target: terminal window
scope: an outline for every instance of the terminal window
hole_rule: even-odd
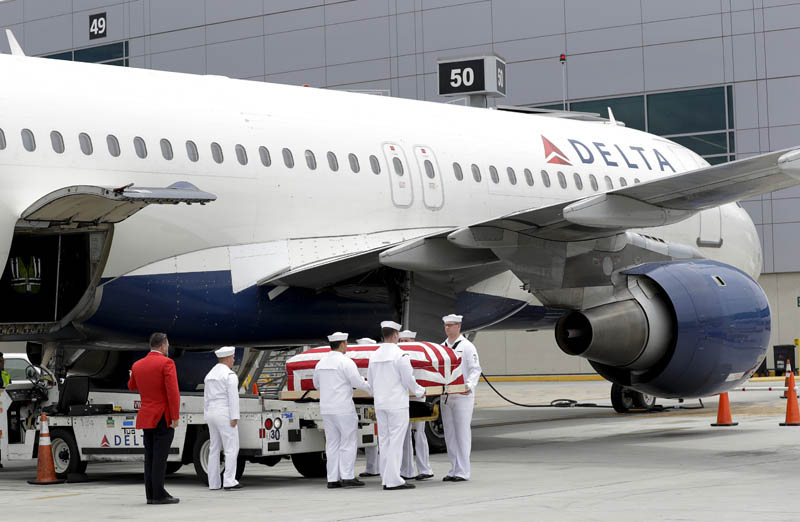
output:
[[[642,95],[579,101],[567,103],[568,110],[595,113],[607,117],[607,107],[612,109],[615,119],[625,122],[626,126],[665,137],[690,149],[712,164],[735,160],[735,146],[732,85],[709,88],[675,91]],[[547,109],[562,110],[562,103],[539,106]]]
[[[92,63],[99,63],[120,66],[129,66],[129,43],[127,41],[109,44],[42,56],[47,58]]]

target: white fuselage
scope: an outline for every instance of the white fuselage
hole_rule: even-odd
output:
[[[130,274],[166,270],[230,270],[225,248],[305,238],[341,238],[345,252],[464,226],[512,212],[579,198],[606,191],[606,175],[618,189],[623,178],[629,186],[707,165],[695,154],[660,137],[601,122],[586,122],[258,82],[0,55],[0,125],[8,145],[0,153],[0,259],[4,264],[13,229],[22,212],[43,195],[68,185],[135,186],[163,187],[184,180],[219,198],[209,206],[151,206],[116,226],[110,257],[103,276],[106,280]],[[720,220],[721,247],[697,247],[704,256],[736,266],[756,278],[761,269],[761,250],[754,226],[744,210],[733,204],[721,207]],[[700,229],[700,214],[679,223],[646,231],[665,240],[695,246]],[[557,146],[571,165],[547,163],[542,136]],[[58,131],[64,138],[65,152],[56,154],[51,145],[50,131]],[[37,142],[34,152],[23,148],[21,129],[31,130]],[[108,134],[118,138],[122,154],[113,158],[106,143]],[[79,147],[79,133],[90,135],[94,151],[87,155]],[[136,156],[134,138],[141,137],[148,148],[146,159]],[[186,140],[196,143],[199,161],[188,159]],[[164,159],[160,142],[168,139],[175,158]],[[212,159],[212,142],[221,145],[223,162]],[[236,145],[244,146],[248,164],[237,161]],[[272,165],[263,165],[258,150],[268,148]],[[291,151],[295,167],[286,167],[283,149]],[[314,154],[317,169],[308,168],[306,150]],[[349,154],[357,156],[360,172],[352,172]],[[395,174],[394,156],[401,160],[404,176]],[[328,152],[335,154],[339,170],[330,169]],[[380,174],[373,174],[370,155],[378,159]],[[459,163],[464,180],[455,179],[453,163]],[[480,168],[481,182],[473,179],[472,164]],[[434,167],[434,178],[427,177],[425,159]],[[491,166],[496,168],[500,183],[492,182]],[[509,183],[508,167],[514,170],[516,185]],[[571,146],[569,140],[578,140],[588,151]],[[559,184],[559,171],[566,175],[566,189]],[[590,173],[598,180],[598,190],[591,188]],[[525,168],[531,171],[534,184],[527,184]],[[549,174],[550,186],[543,184],[542,170]],[[574,174],[581,176],[583,188],[577,189]],[[589,152],[594,161],[583,163]]]

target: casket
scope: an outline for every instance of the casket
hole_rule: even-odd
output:
[[[422,342],[413,342],[409,343],[399,343],[399,347],[409,354],[414,378],[422,386],[426,388],[426,395],[437,395],[447,391],[453,393],[464,391],[464,383],[460,367],[461,359],[448,347],[434,343]],[[282,393],[282,398],[291,399],[299,398],[305,391],[314,390],[313,381],[314,368],[321,358],[330,351],[330,347],[317,347],[289,358],[286,363],[287,377],[287,392]],[[349,345],[345,354],[355,362],[360,374],[366,379],[370,356],[380,347],[376,345]],[[367,396],[363,392],[355,391],[354,396]],[[305,394],[311,399],[317,395]]]

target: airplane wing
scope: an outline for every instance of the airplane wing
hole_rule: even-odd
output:
[[[685,219],[698,211],[800,184],[800,149],[788,149],[719,165],[711,166],[585,198],[517,212],[462,228],[448,235],[449,240],[462,248],[488,248],[516,245],[517,234],[557,241],[577,241],[606,237],[622,230],[668,225]]]

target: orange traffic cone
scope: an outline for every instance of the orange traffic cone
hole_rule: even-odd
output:
[[[779,423],[780,426],[800,426],[800,410],[798,407],[798,401],[795,386],[795,380],[794,375],[791,371],[789,374],[789,383],[787,393],[787,406],[785,422],[783,423]]]
[[[785,369],[785,380],[784,387],[786,387],[781,398],[786,399],[789,395],[789,375],[793,373],[790,362],[786,360]]]
[[[728,392],[719,395],[719,401],[717,421],[716,423],[712,423],[711,426],[718,427],[738,426],[738,422],[732,422]]]
[[[252,393],[255,395],[259,395],[259,392],[258,385],[257,381],[254,381],[253,384],[252,389]]]
[[[36,480],[32,480],[26,481],[30,484],[39,485],[43,485],[63,483],[64,479],[57,479],[54,468],[54,460],[52,452],[49,430],[47,422],[47,416],[43,413],[41,418],[38,448],[37,476]]]

